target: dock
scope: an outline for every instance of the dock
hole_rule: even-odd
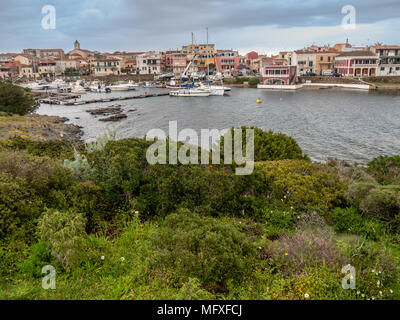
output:
[[[128,100],[137,99],[149,98],[154,97],[165,96],[169,96],[169,93],[159,93],[157,94],[153,94],[141,95],[122,97],[107,98],[91,100],[85,100],[70,102],[66,102],[65,99],[51,98],[44,99],[40,99],[39,102],[45,104],[53,104],[70,106],[75,105],[81,105],[99,103]]]

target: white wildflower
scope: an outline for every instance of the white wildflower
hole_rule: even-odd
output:
[[[122,262],[126,260],[124,259],[126,258],[122,257],[120,259]]]
[[[101,260],[105,260],[105,256],[101,256]]]
[[[306,300],[307,299],[309,298],[309,294],[307,293],[306,292],[304,296]]]

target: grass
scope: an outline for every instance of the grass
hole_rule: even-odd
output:
[[[334,266],[319,262],[304,268],[300,267],[299,272],[286,275],[270,267],[280,259],[266,260],[260,253],[253,265],[252,273],[244,278],[240,284],[228,283],[226,292],[213,292],[199,284],[194,278],[182,284],[176,281],[175,270],[154,268],[151,262],[155,252],[152,239],[160,231],[160,224],[154,221],[142,223],[137,218],[125,225],[117,238],[111,238],[100,235],[91,235],[86,238],[79,263],[69,271],[57,269],[57,290],[45,290],[41,288],[41,278],[34,279],[28,274],[20,272],[14,275],[12,282],[6,285],[0,293],[0,299],[49,299],[108,300],[197,299],[252,299],[256,300],[285,299],[307,300],[322,299],[379,299],[379,287],[369,291],[345,290],[341,288],[341,281],[344,276],[341,272],[341,265]],[[335,234],[332,242],[339,251],[344,252],[350,248],[359,247],[362,242],[360,237],[341,234]],[[243,219],[224,219],[227,224],[243,225],[247,236],[251,236],[250,226],[253,222]],[[400,297],[399,287],[394,285],[385,289],[385,299],[395,299]],[[369,270],[357,270],[358,282],[363,283],[368,282]],[[399,262],[399,248],[397,246],[386,251]],[[280,245],[280,240],[264,242],[263,246],[268,247],[268,244]],[[261,246],[263,236],[254,239],[255,243]],[[373,248],[380,249],[380,243],[370,243]],[[280,258],[290,261],[291,257],[283,254]],[[355,250],[352,254],[359,255],[361,251]],[[321,252],[315,251],[315,258]],[[318,232],[313,235],[318,236]],[[393,290],[393,294],[389,290]]]

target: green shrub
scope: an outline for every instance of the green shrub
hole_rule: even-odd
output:
[[[251,78],[248,82],[249,86],[256,86],[258,85],[260,81],[259,78]]]
[[[63,167],[60,162],[52,160],[46,157],[35,157],[22,152],[0,152],[0,172],[7,176],[10,181],[17,179],[26,184],[25,188],[40,198],[48,207],[63,208],[67,207],[68,196],[72,194],[75,183],[75,179],[71,171]]]
[[[39,234],[41,239],[49,244],[50,249],[52,253],[64,267],[71,267],[76,262],[79,257],[79,252],[82,248],[83,239],[86,235],[85,230],[86,220],[83,214],[69,211],[70,212],[64,212],[53,210],[49,210],[43,214],[39,221]]]
[[[189,278],[189,280],[183,285],[179,291],[178,296],[175,298],[178,300],[211,300],[212,296],[209,292],[201,288],[201,282],[196,278]]]
[[[370,182],[358,182],[350,184],[344,195],[347,201],[351,204],[359,205],[361,200],[365,198],[372,189],[377,188],[378,184]]]
[[[185,282],[192,278],[198,278],[204,286],[211,289],[226,285],[230,281],[240,282],[249,271],[251,258],[254,253],[254,246],[232,224],[208,217],[201,217],[182,209],[178,214],[172,214],[167,217],[159,232],[154,239],[154,244],[156,251],[154,259],[157,266],[164,268],[173,274],[179,282]]]
[[[349,208],[336,208],[331,215],[331,219],[333,220],[334,226],[335,231],[342,233],[350,233],[355,234],[362,235],[372,240],[377,240],[380,238],[382,231],[382,226],[378,222],[367,219],[361,215],[358,209],[354,207]]]
[[[244,78],[242,77],[238,78],[240,77],[237,77],[233,78],[231,83],[234,84],[243,84],[245,82],[249,81],[249,78]]]
[[[30,251],[29,258],[20,265],[21,272],[27,275],[35,278],[39,278],[43,277],[42,268],[47,265],[54,263],[52,256],[47,244],[43,242],[39,242],[32,245]]]
[[[303,159],[308,160],[308,157],[303,155],[302,150],[294,139],[281,133],[274,133],[271,131],[266,132],[261,129],[254,127],[243,127],[239,128],[242,130],[242,137],[243,155],[246,155],[246,129],[254,129],[254,161],[271,161],[275,160],[298,159]],[[224,159],[224,143],[225,139],[223,135],[220,142],[221,154],[221,158]],[[233,140],[234,135],[234,127],[229,131]]]
[[[24,115],[32,112],[36,109],[35,102],[31,94],[26,90],[21,87],[15,86],[11,84],[0,84],[0,111],[3,112]]]
[[[260,162],[256,164],[256,168],[261,168],[266,175],[267,181],[270,181],[272,191],[269,195],[270,201],[275,207],[288,210],[291,206],[294,210],[305,211],[317,207],[328,208],[340,204],[343,200],[344,191],[346,187],[337,174],[335,170],[323,165],[317,164],[302,160],[284,160],[282,161]]]
[[[399,155],[395,156],[381,156],[376,158],[369,163],[368,164],[368,172],[372,174],[376,178],[379,183],[384,184],[400,184],[400,156]]]
[[[400,214],[400,186],[381,186],[371,190],[360,203],[360,207],[362,211],[372,216],[380,219],[386,221],[391,221],[396,215]]]
[[[92,169],[91,180],[101,188],[104,219],[109,220],[115,217],[114,213],[121,209],[127,211],[132,209],[131,203],[133,199],[137,205],[134,209],[139,210],[142,217],[159,216],[164,216],[184,207],[194,211],[215,216],[227,215],[234,216],[248,215],[258,218],[262,217],[262,210],[267,200],[269,185],[262,170],[256,169],[251,176],[236,176],[233,172],[233,167],[229,166],[173,165],[149,165],[146,159],[146,151],[149,143],[141,139],[128,139],[108,143],[104,150],[88,154],[88,161]]]
[[[21,138],[20,136],[4,140],[0,140],[0,150],[9,151],[25,151],[30,154],[36,156],[42,157],[47,156],[51,158],[64,159],[71,159],[74,155],[74,151],[75,147],[79,151],[83,149],[83,143],[79,141],[52,140],[48,141],[34,141]]]
[[[36,226],[36,222],[43,208],[43,203],[35,194],[29,185],[22,178],[16,178],[12,179],[0,172],[0,240],[9,239],[21,239],[29,241],[34,237]]]

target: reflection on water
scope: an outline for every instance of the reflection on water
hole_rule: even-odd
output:
[[[128,137],[132,135],[142,137],[151,129],[159,128],[167,132],[169,121],[178,121],[178,130],[189,128],[197,130],[200,137],[200,129],[223,129],[245,125],[284,133],[295,138],[305,152],[314,160],[323,160],[330,156],[345,160],[364,162],[382,154],[391,155],[400,154],[400,94],[354,91],[334,89],[316,90],[300,90],[296,92],[268,91],[252,89],[233,88],[229,95],[224,97],[191,98],[161,97],[72,106],[42,105],[37,113],[68,117],[72,123],[83,127],[85,140],[99,136],[109,127],[115,127],[120,137]],[[120,104],[129,118],[116,123],[104,123],[84,110]],[[105,94],[88,93],[82,96],[82,100],[89,100],[103,97],[136,95],[144,92],[153,93],[166,90],[164,89],[145,89],[141,88],[136,91]],[[260,105],[255,102],[260,97],[263,101]]]

